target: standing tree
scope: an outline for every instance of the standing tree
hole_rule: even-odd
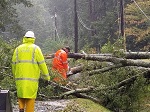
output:
[[[128,50],[137,51],[149,51],[150,49],[150,30],[149,26],[150,22],[150,11],[149,13],[150,7],[149,8],[150,1],[148,0],[138,0],[137,2],[134,0],[133,0],[132,4],[128,4],[126,8],[125,9],[125,21],[126,25],[125,29],[127,44],[127,48]]]
[[[17,14],[15,8],[13,6],[17,4],[21,4],[21,3],[28,7],[32,6],[32,5],[29,1],[25,0],[21,1],[11,0],[1,0],[0,3],[0,28],[1,36],[3,36],[5,40],[8,39],[10,40],[10,38],[17,38],[21,35],[21,31],[24,30],[19,26],[17,18]]]

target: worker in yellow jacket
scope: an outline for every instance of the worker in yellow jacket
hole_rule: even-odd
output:
[[[15,50],[12,59],[12,72],[14,76],[16,84],[17,94],[19,105],[19,112],[34,112],[34,108],[35,100],[37,96],[38,86],[39,82],[39,78],[41,77],[48,81],[50,80],[50,78],[46,63],[41,50],[38,46],[34,44],[35,40],[34,32],[30,31],[28,31],[23,38],[23,44],[19,45]],[[40,72],[42,72],[42,75],[40,75]]]

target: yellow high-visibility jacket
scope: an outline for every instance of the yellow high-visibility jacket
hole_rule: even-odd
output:
[[[34,44],[35,40],[35,38],[28,38],[24,37],[23,40],[23,44],[17,47],[14,52],[12,59],[12,72],[14,76],[16,84],[17,92],[18,99],[19,98],[36,98],[38,89],[38,85],[40,76],[40,70],[42,73],[41,77],[49,81],[50,79],[49,73],[45,62],[44,57],[41,50],[38,46]]]

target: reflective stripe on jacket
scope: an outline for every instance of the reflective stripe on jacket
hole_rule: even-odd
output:
[[[52,68],[53,70],[57,70],[61,75],[62,73],[63,78],[66,79],[67,78],[66,73],[68,69],[68,61],[67,60],[68,56],[66,52],[64,50],[60,49],[61,50],[58,50],[55,54],[54,58],[52,62]]]
[[[23,40],[23,44],[17,47],[14,52],[12,59],[12,72],[15,78],[17,91],[17,96],[20,98],[36,98],[38,89],[38,81],[40,77],[40,70],[44,79],[49,80],[50,80],[50,78],[46,64],[42,53],[40,48],[37,45],[33,44],[35,40],[34,38],[25,38],[24,36]]]

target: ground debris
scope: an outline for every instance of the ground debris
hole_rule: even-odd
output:
[[[35,112],[55,112],[64,110],[67,106],[68,103],[70,103],[70,100],[52,100],[48,101],[36,101],[35,106]],[[16,106],[13,106],[13,112],[18,112],[19,110],[18,109],[18,105],[14,105]]]

